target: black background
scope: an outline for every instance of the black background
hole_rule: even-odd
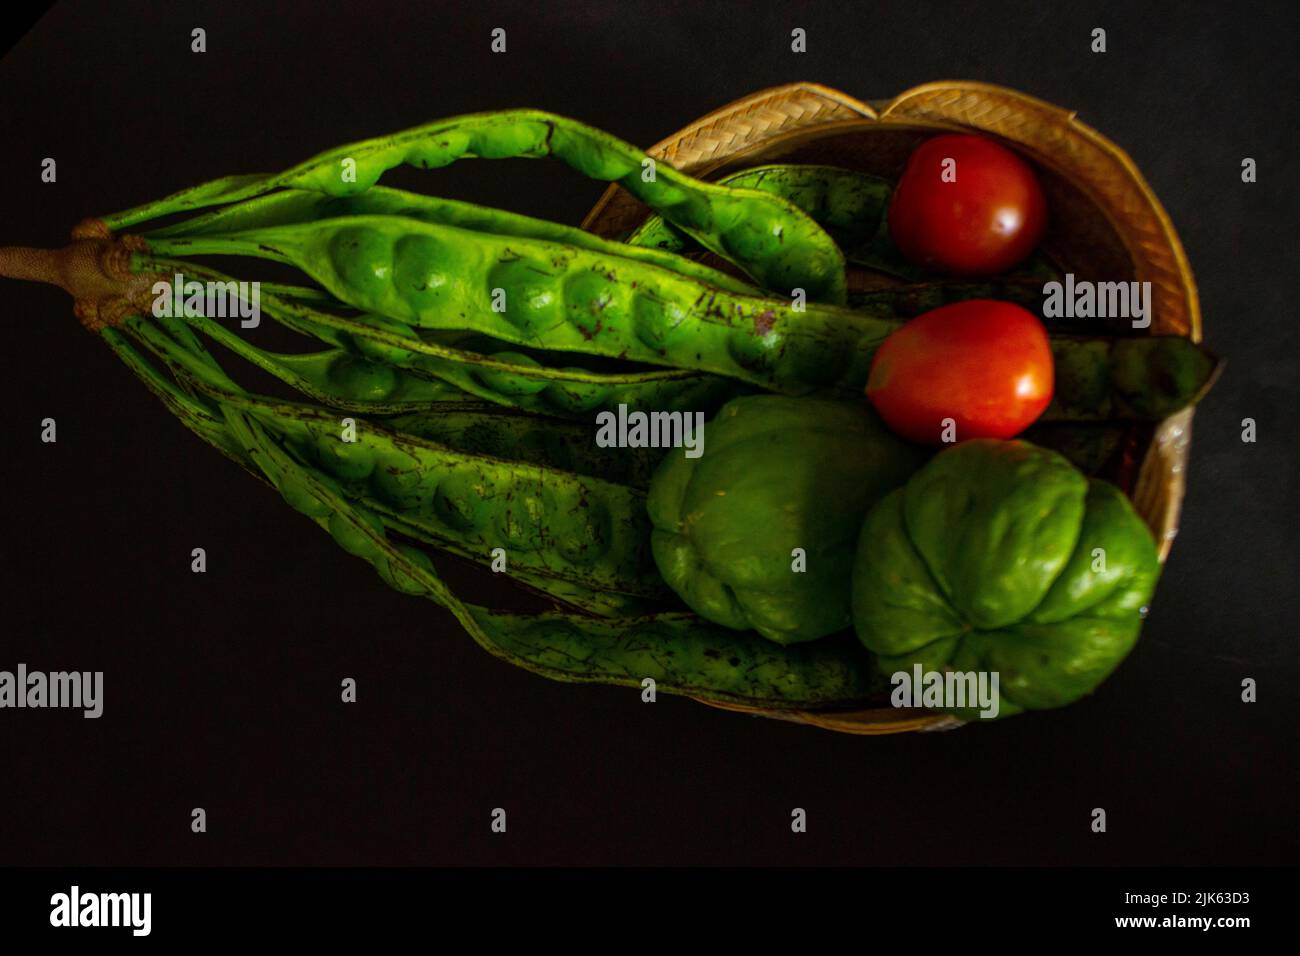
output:
[[[104,670],[105,716],[91,721],[69,711],[0,711],[0,862],[55,864],[856,863],[1243,864],[1296,859],[1296,354],[1296,4],[709,4],[374,3],[59,4],[0,63],[0,242],[61,245],[73,223],[224,174],[282,169],[325,148],[464,112],[529,105],[569,114],[646,147],[704,113],[761,87],[807,78],[874,100],[928,80],[958,78],[1003,83],[1068,107],[1130,152],[1172,215],[1199,280],[1208,343],[1230,364],[1198,414],[1183,524],[1138,649],[1094,696],[1068,708],[951,733],[860,738],[730,714],[671,697],[646,706],[632,690],[554,684],[490,659],[434,604],[398,595],[267,490],[182,428],[108,351],[80,329],[60,291],[4,282],[0,383],[6,433],[0,668]],[[390,181],[576,224],[602,189],[556,163],[468,163]],[[489,812],[508,809],[509,834],[490,834]],[[339,681],[358,679],[358,704],[339,703]],[[58,444],[39,442],[40,419],[58,420]],[[507,29],[508,54],[490,54],[489,31]],[[190,573],[190,550],[207,548],[209,573]],[[790,809],[807,808],[809,832],[790,833]],[[206,808],[209,832],[190,833],[190,808]],[[808,30],[808,53],[790,53],[791,28]],[[190,53],[190,29],[207,29],[208,53]],[[1259,703],[1239,701],[1244,676],[1259,681]],[[1108,53],[1089,52],[1093,27],[1107,28]],[[40,183],[40,161],[58,160],[58,184]],[[1109,832],[1090,832],[1091,808],[1107,809]],[[1240,182],[1244,156],[1258,160],[1259,182]],[[1258,421],[1258,443],[1241,443],[1242,418]]]

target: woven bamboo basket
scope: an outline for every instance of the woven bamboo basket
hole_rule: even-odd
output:
[[[1078,278],[1151,282],[1153,301],[1150,334],[1177,334],[1200,342],[1201,324],[1197,292],[1186,256],[1168,215],[1128,155],[1069,111],[1010,89],[978,82],[942,81],[915,87],[886,102],[864,102],[819,84],[801,82],[759,91],[710,113],[649,149],[649,154],[695,176],[711,179],[748,167],[777,162],[827,164],[896,179],[916,144],[939,131],[971,131],[999,138],[1036,164],[1052,212],[1045,250]],[[1132,437],[1120,483],[1154,533],[1164,561],[1175,536],[1185,482],[1193,409],[1189,408]],[[772,711],[702,699],[710,706],[792,721],[846,733],[877,734],[948,729],[961,723],[949,716],[883,708],[852,711]],[[611,186],[584,219],[583,227],[604,237],[620,238],[647,217],[649,210],[619,186]]]

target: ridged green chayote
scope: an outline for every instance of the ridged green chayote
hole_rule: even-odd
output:
[[[702,617],[730,628],[755,630],[765,637],[783,644],[812,640],[849,627],[849,581],[857,529],[872,502],[907,479],[923,460],[923,452],[890,434],[867,404],[761,395],[732,400],[706,425],[702,457],[692,459],[671,451],[655,472],[648,501],[654,558],[666,582]]]
[[[942,451],[904,485],[878,501],[862,525],[853,572],[852,604],[855,629],[884,672],[911,671],[917,663],[926,671],[996,672],[999,676],[1000,715],[1065,705],[1091,691],[1114,670],[1133,646],[1159,573],[1157,549],[1151,534],[1120,490],[1104,482],[1088,479],[1060,455],[1023,441],[973,440]],[[970,718],[977,712],[968,707],[954,712]]]

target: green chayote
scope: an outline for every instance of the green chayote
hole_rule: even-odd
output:
[[[752,629],[782,645],[816,639],[850,626],[849,596],[854,544],[864,514],[881,495],[902,483],[922,462],[925,453],[890,434],[867,404],[759,395],[732,400],[706,425],[702,457],[691,459],[671,451],[654,474],[648,499],[654,556],[663,577],[691,608],[708,620],[733,629]],[[804,567],[795,551],[802,548]]]
[[[886,673],[912,670],[917,663],[926,671],[997,672],[1001,715],[1065,705],[1094,690],[1133,647],[1160,571],[1156,543],[1122,492],[1107,483],[1088,479],[1058,454],[1023,441],[974,440],[947,449],[871,509],[862,527],[853,574],[852,605],[856,633]],[[952,708],[959,716],[974,717],[977,708]]]

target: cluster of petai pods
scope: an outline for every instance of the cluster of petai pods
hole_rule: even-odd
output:
[[[507,237],[390,216],[349,216],[227,235],[150,240],[151,251],[162,256],[224,255],[263,258],[295,266],[343,302],[414,342],[417,331],[471,328],[507,343],[559,353],[577,353],[701,372],[788,395],[861,395],[875,350],[903,321],[879,316],[908,293],[885,289],[868,296],[860,310],[725,291],[656,264],[626,262],[616,256],[543,240]],[[1146,417],[1189,403],[1206,380],[1214,363],[1194,344],[1180,337],[1104,338],[1057,337],[1053,348],[1073,372],[1061,378],[1054,417]]]
[[[778,710],[857,705],[883,690],[869,657],[857,641],[833,639],[786,647],[708,624],[684,610],[654,567],[644,495],[663,451],[593,445],[592,414],[613,408],[710,413],[735,396],[766,390],[791,395],[861,396],[874,350],[908,317],[953,301],[989,297],[1033,304],[1052,265],[1039,259],[1015,275],[982,282],[951,282],[922,274],[892,249],[884,219],[892,184],[853,171],[807,166],[761,166],[710,183],[694,179],[599,130],[546,112],[515,110],[458,117],[326,152],[281,174],[228,177],[78,227],[75,244],[59,255],[0,249],[0,274],[58,282],[78,298],[78,313],[185,426],[263,481],[396,588],[445,606],[480,645],[498,657],[554,679],[638,686],[651,677],[661,690]],[[1196,399],[1212,372],[1213,360],[1185,339],[1155,337],[1108,339],[1056,335],[1057,396],[1037,436],[1093,470],[1115,452],[1133,421],[1154,421]],[[621,243],[515,213],[377,186],[382,173],[403,164],[432,170],[463,158],[548,157],[599,180],[618,183],[651,208],[651,218]],[[305,284],[261,282],[260,313],[313,344],[312,351],[274,352],[207,314],[158,314],[141,296],[152,280],[173,276],[234,287],[238,280],[208,265],[207,256],[233,257],[239,279],[254,279],[257,259],[295,268]],[[561,608],[545,614],[502,613],[460,600],[434,571],[433,552],[491,564],[504,555],[504,573]],[[290,388],[293,400],[251,392],[227,373],[213,346]],[[850,289],[846,261],[889,277],[886,287]],[[719,257],[721,269],[691,258],[694,249]]]
[[[151,334],[129,325],[102,333],[117,353],[188,427],[277,488],[289,504],[324,528],[343,549],[370,562],[386,582],[401,592],[427,597],[450,610],[481,647],[511,663],[557,680],[639,686],[650,677],[660,690],[777,709],[842,706],[867,699],[883,686],[857,644],[847,640],[787,649],[699,621],[695,616],[593,587],[589,571],[604,575],[628,554],[609,546],[587,516],[578,519],[538,497],[516,505],[509,496],[459,495],[446,485],[445,463],[454,459],[470,475],[517,482],[533,496],[525,471],[556,488],[580,482],[552,465],[525,469],[518,463],[456,448],[452,440],[484,430],[500,435],[502,413],[473,410],[468,421],[453,420],[466,406],[449,408],[450,419],[433,424],[448,444],[422,443],[372,424],[362,426],[373,436],[365,452],[345,451],[329,429],[334,422],[319,409],[273,402],[243,394],[212,361],[158,331]],[[573,611],[536,614],[505,614],[463,602],[446,588],[421,544],[469,557],[475,543],[501,543],[526,551],[537,528],[525,516],[540,505],[565,545],[535,565],[536,573],[513,572],[521,582],[568,605]],[[580,480],[588,491],[602,495],[601,506],[616,521],[643,521],[644,508],[627,508],[641,492],[590,479]],[[174,383],[145,361],[131,340],[137,340],[177,374]],[[402,496],[423,483],[442,486],[442,494]],[[461,512],[466,504],[478,509],[477,515]]]

